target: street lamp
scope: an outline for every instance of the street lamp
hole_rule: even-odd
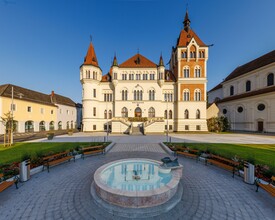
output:
[[[13,142],[13,106],[14,108],[13,104],[14,106],[13,102],[14,96],[13,98],[14,94],[13,87],[12,88],[12,98],[11,113],[11,134],[10,143],[12,146]]]
[[[166,111],[167,123],[166,127],[167,125],[166,130],[166,141],[168,144],[168,94],[166,94]]]
[[[109,128],[108,123],[108,103],[106,98],[106,121],[107,119],[106,126],[107,126],[106,131],[106,142],[108,142],[108,126]]]

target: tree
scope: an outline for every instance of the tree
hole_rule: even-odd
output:
[[[4,137],[4,146],[6,146],[6,136],[7,138],[7,146],[11,146],[12,142],[11,144],[11,138],[12,132],[14,132],[16,128],[16,123],[15,125],[14,119],[10,111],[8,113],[4,113],[4,117],[1,117],[2,122],[5,128]]]
[[[207,123],[208,129],[210,132],[223,132],[229,130],[229,122],[227,118],[227,117],[222,116],[220,117],[213,117],[209,119],[207,119]]]

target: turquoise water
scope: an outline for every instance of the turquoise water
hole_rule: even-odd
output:
[[[101,180],[111,188],[116,189],[127,191],[144,191],[156,189],[161,187],[167,184],[172,178],[171,173],[165,174],[159,172],[159,164],[148,161],[124,161],[126,162],[121,162],[111,165],[102,171],[101,176]]]

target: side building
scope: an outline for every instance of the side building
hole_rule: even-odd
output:
[[[275,50],[270,52],[237,68],[225,78],[225,79],[220,85],[209,91],[208,96],[210,101],[215,101],[219,109],[219,115],[227,116],[230,122],[231,130],[262,132],[275,132],[275,86],[274,82],[275,66]]]
[[[9,84],[5,84],[0,86],[0,116],[4,117],[5,114],[9,112],[13,112],[15,128],[15,132],[22,133],[29,132],[33,132],[53,130],[58,130],[70,128],[75,128],[76,119],[77,115],[75,103],[70,99],[66,97],[56,94],[54,92],[50,95],[31,90],[14,85]],[[0,134],[4,134],[5,130],[3,123],[0,118]],[[13,101],[12,98],[12,87],[13,89]]]
[[[109,72],[103,75],[97,59],[93,44],[91,42],[86,56],[83,63],[80,67],[80,81],[82,85],[83,121],[83,132],[93,132],[111,130],[114,133],[118,133],[131,132],[131,130],[140,130],[146,133],[166,132],[167,130],[176,132],[185,131],[207,131],[206,118],[206,98],[208,47],[191,28],[188,12],[186,12],[183,29],[181,31],[176,44],[172,49],[171,56],[169,63],[169,69],[165,69],[163,58],[160,56],[159,61],[155,63],[139,53],[119,64],[116,56],[114,57],[112,65]]]

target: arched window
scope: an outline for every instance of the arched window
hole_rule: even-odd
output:
[[[54,126],[54,121],[51,121],[49,125],[49,130],[54,130],[55,129]]]
[[[187,66],[185,66],[183,70],[183,77],[185,78],[189,78],[190,76],[190,68]]]
[[[246,92],[251,91],[251,81],[248,80],[246,83]]]
[[[198,89],[196,89],[195,92],[195,101],[200,101],[201,99],[201,91]]]
[[[274,75],[275,74],[272,73],[268,74],[267,79],[267,86],[271,86],[274,85]]]
[[[164,115],[164,119],[167,119],[167,110],[165,110]]]
[[[189,101],[190,99],[190,93],[188,89],[185,89],[183,93],[183,100],[185,101]]]
[[[149,90],[149,100],[155,100],[155,91],[153,90]]]
[[[140,107],[137,107],[135,110],[135,117],[142,117],[142,112]]]
[[[123,107],[121,113],[121,114],[123,118],[127,118],[128,116],[128,109],[125,107]]]
[[[122,90],[122,100],[126,100],[124,101],[128,100],[128,91],[126,90]]]
[[[58,130],[62,130],[62,122],[60,120],[58,123]]]
[[[148,117],[151,118],[155,117],[155,109],[152,107],[150,107],[148,113]]]
[[[32,121],[28,121],[26,122],[25,123],[25,132],[33,132],[34,130],[34,122]]]
[[[112,111],[110,109],[108,115],[109,115],[109,119],[113,118],[112,117]]]
[[[45,131],[45,121],[41,121],[39,124],[39,131]]]
[[[66,124],[66,129],[69,129],[69,121],[67,121]]]
[[[140,94],[140,96],[139,100],[143,100],[143,93],[141,89]]]
[[[138,89],[137,94],[137,100],[140,100],[140,93]]]
[[[197,109],[196,114],[196,119],[200,119],[200,111],[201,110]]]
[[[172,119],[172,110],[169,110],[169,119]]]
[[[187,52],[185,51],[186,52],[182,52],[182,58],[187,58]]]
[[[137,100],[137,91],[134,91],[134,100]]]
[[[105,110],[104,113],[104,119],[107,119],[107,110]]]
[[[230,86],[230,96],[234,95],[234,86]]]
[[[196,66],[195,69],[195,76],[196,78],[200,78],[201,76],[201,70],[199,66]]]
[[[189,119],[189,111],[186,109],[184,113],[184,117],[185,119]]]

